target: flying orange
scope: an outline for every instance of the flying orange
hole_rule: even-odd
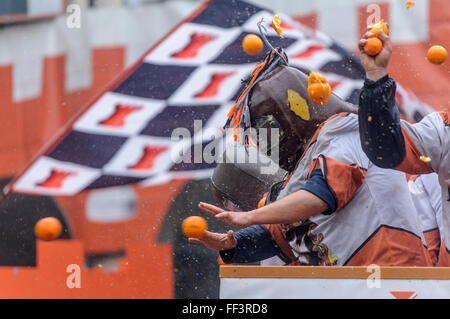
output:
[[[191,216],[183,220],[182,225],[182,230],[185,236],[189,237],[190,238],[198,238],[202,237],[206,233],[208,226],[206,221],[203,217],[199,216]]]
[[[46,241],[50,241],[55,239],[59,237],[62,231],[62,225],[60,221],[56,218],[54,217],[47,217],[39,220],[35,225],[34,232],[35,230],[35,235],[40,239]]]
[[[331,95],[331,87],[325,77],[318,73],[312,72],[308,78],[308,95],[310,99],[314,104],[321,105],[327,103]]]
[[[249,55],[256,55],[262,51],[264,45],[263,42],[259,36],[255,34],[247,34],[242,41],[242,47],[245,52]]]
[[[272,21],[272,28],[275,30],[279,37],[283,38],[282,32],[283,34],[283,28],[281,26],[281,21],[280,16],[279,14],[275,14]]]
[[[445,62],[447,58],[448,54],[446,49],[442,46],[438,45],[435,45],[430,48],[427,53],[427,58],[431,63],[436,64],[441,64]]]
[[[415,1],[407,1],[406,0],[405,5],[407,9],[411,8],[415,6]]]

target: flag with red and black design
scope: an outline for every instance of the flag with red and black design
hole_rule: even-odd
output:
[[[210,142],[221,144],[220,139],[210,134],[210,130],[222,128],[226,120],[226,115],[238,96],[243,82],[270,49],[266,47],[259,55],[249,56],[243,50],[241,44],[244,37],[251,33],[259,33],[257,23],[263,19],[267,25],[267,38],[274,47],[282,47],[288,56],[290,65],[305,71],[313,70],[322,73],[329,81],[335,94],[357,105],[364,76],[364,71],[357,57],[320,32],[311,29],[281,14],[284,39],[280,38],[270,26],[274,12],[242,1],[214,0],[206,2],[189,18],[180,24],[154,47],[149,50],[135,66],[128,70],[67,126],[65,131],[56,137],[8,187],[8,191],[24,193],[50,195],[73,195],[85,190],[137,183],[148,185],[176,178],[208,178],[215,166],[214,161],[206,161],[202,155],[213,148]],[[413,120],[427,113],[430,109],[409,92],[400,86],[398,99],[404,113],[406,117]],[[174,130],[182,128],[189,138],[179,139],[171,138]],[[181,160],[180,154],[189,154],[191,161]],[[200,153],[200,161],[193,159]]]

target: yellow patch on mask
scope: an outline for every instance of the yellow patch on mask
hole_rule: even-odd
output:
[[[305,99],[301,97],[298,93],[290,89],[287,91],[288,95],[288,100],[290,105],[290,109],[298,116],[304,120],[309,120],[310,118],[309,108]]]

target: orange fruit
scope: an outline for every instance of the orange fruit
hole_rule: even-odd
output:
[[[371,33],[374,34],[375,37],[378,37],[379,33],[381,30],[387,35],[389,35],[389,29],[387,25],[382,18],[380,21],[372,26],[370,30]]]
[[[202,237],[205,234],[208,227],[206,220],[202,217],[198,216],[191,216],[183,220],[182,225],[182,230],[185,236],[189,237],[190,238],[198,238]]]
[[[281,26],[281,21],[280,16],[279,14],[275,14],[272,21],[272,27],[281,38],[283,38],[282,32],[283,34],[283,28]]]
[[[60,221],[56,218],[54,217],[48,217],[40,219],[37,223],[36,223],[34,228],[35,234],[39,239],[46,241],[50,241],[56,239],[61,234],[62,230],[62,225]]]
[[[364,47],[364,52],[370,56],[375,56],[380,53],[383,47],[382,42],[381,40],[376,37],[369,37]]]
[[[245,52],[249,55],[256,55],[262,51],[264,45],[263,42],[259,36],[255,34],[248,34],[243,38],[242,43],[242,47]]]
[[[407,9],[411,8],[415,6],[415,1],[407,1],[406,0],[405,5]]]
[[[308,95],[310,99],[314,104],[321,105],[327,103],[331,95],[331,87],[328,82],[323,75],[313,72],[312,71],[308,79]]]
[[[433,46],[429,49],[427,54],[427,58],[431,63],[436,64],[440,64],[444,63],[447,58],[448,54],[446,49],[443,47],[439,45],[434,45],[436,46]]]

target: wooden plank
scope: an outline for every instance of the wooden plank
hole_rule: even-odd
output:
[[[228,266],[220,266],[220,277],[223,278],[331,278],[336,279],[340,278],[349,279],[367,279],[370,275],[374,273],[374,268],[366,267],[335,267],[313,266]],[[450,280],[450,267],[380,267],[380,279],[433,279]]]

